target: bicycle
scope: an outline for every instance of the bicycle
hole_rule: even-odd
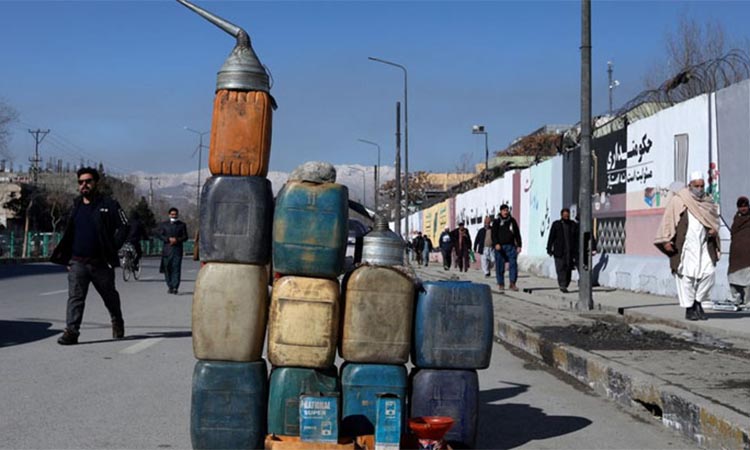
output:
[[[122,270],[122,275],[125,282],[129,281],[131,273],[135,280],[139,280],[141,268],[140,264],[135,265],[136,252],[134,246],[129,243],[125,243],[122,248],[117,252],[120,259],[120,263]]]

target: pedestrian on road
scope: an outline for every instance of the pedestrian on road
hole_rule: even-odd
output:
[[[458,228],[452,231],[452,241],[454,242],[454,246],[456,257],[456,262],[459,272],[468,272],[470,264],[470,253],[472,246],[471,238],[468,231],[465,227],[464,222],[460,222]]]
[[[516,284],[518,275],[517,256],[522,251],[522,241],[519,227],[516,221],[510,214],[510,210],[508,205],[504,204],[500,208],[500,214],[493,223],[491,228],[492,244],[495,249],[496,279],[499,291],[505,291],[504,281],[505,263],[509,263],[509,272],[510,284],[509,289],[513,291],[519,291]]]
[[[444,270],[449,270],[451,265],[452,260],[453,244],[450,229],[446,226],[444,230],[439,237],[439,244],[442,256],[443,262]]]
[[[424,239],[422,235],[421,231],[417,231],[417,235],[412,242],[412,246],[416,259],[417,265],[422,265],[423,261],[423,255]]]
[[[423,254],[422,258],[424,263],[424,266],[427,267],[429,263],[430,255],[430,253],[433,249],[433,245],[431,240],[428,235],[424,235],[424,239],[422,252]]]
[[[54,263],[68,266],[68,296],[66,315],[66,328],[57,342],[61,345],[74,345],[78,342],[88,288],[90,282],[102,298],[110,315],[113,339],[120,339],[124,337],[124,324],[120,298],[115,286],[115,268],[119,265],[118,250],[125,241],[129,229],[126,215],[116,200],[100,194],[98,187],[100,176],[96,169],[88,167],[77,170],[78,190],[81,195],[75,199],[61,240],[54,250],[50,260]]]
[[[477,231],[474,242],[474,252],[481,254],[481,267],[486,278],[491,276],[492,263],[494,262],[494,252],[492,244],[492,235],[491,231],[492,223],[492,218],[488,215],[484,220],[484,226]]]
[[[705,183],[702,172],[692,172],[688,187],[679,190],[668,203],[654,242],[657,247],[670,258],[670,267],[675,279],[680,306],[685,307],[685,317],[689,320],[707,320],[701,302],[707,300],[715,279],[715,266],[720,256],[720,250],[718,237],[719,223],[718,209],[711,197],[705,194]]]
[[[183,255],[183,244],[188,238],[188,233],[185,223],[179,220],[179,212],[177,208],[172,207],[169,211],[169,220],[162,222],[159,226],[157,234],[164,243],[160,272],[163,270],[168,288],[169,294],[178,294],[178,291],[181,279],[181,267]]]
[[[578,224],[570,219],[570,210],[564,207],[561,211],[561,218],[552,223],[547,245],[547,254],[554,257],[556,271],[559,288],[563,293],[567,293],[571,280],[571,275],[573,268],[577,267],[578,239]]]
[[[742,196],[737,199],[737,209],[731,228],[731,239],[729,260],[728,277],[732,299],[733,306],[738,306],[746,303],[750,294],[750,202],[747,197]]]

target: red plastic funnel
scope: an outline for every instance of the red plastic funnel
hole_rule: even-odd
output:
[[[408,423],[409,427],[418,439],[441,440],[446,433],[447,433],[454,423],[453,418],[442,416],[423,416],[409,419]]]

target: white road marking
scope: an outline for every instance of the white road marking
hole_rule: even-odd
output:
[[[165,338],[153,338],[149,339],[146,339],[140,342],[125,348],[118,353],[125,354],[134,354],[146,349],[150,347],[163,340]]]
[[[69,292],[68,291],[68,289],[61,289],[63,290],[59,290],[47,292],[39,294],[41,296],[47,296],[60,294]]]

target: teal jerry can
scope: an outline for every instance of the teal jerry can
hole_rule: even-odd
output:
[[[269,385],[268,420],[268,433],[286,436],[300,436],[299,398],[301,394],[308,392],[340,392],[336,368],[332,367],[324,370],[292,367],[277,367],[272,370]]]
[[[292,181],[286,183],[277,196],[273,225],[273,266],[275,271],[282,274],[326,278],[337,278],[342,271],[345,255],[348,231],[348,190],[345,186],[333,183],[317,183]]]

